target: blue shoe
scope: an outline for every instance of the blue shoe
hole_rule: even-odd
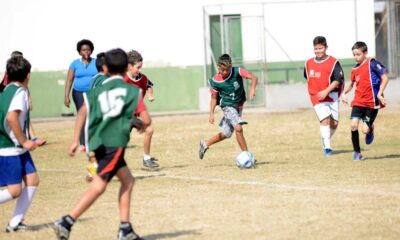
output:
[[[367,135],[366,133],[365,140],[366,144],[368,145],[372,143],[374,139],[374,124],[371,128],[369,133]]]
[[[353,159],[351,160],[355,161],[360,160],[364,160],[364,156],[360,153],[362,152],[356,152],[355,150],[353,157]]]
[[[328,148],[329,149],[324,149],[323,152],[324,155],[327,156],[332,156],[333,152],[333,150]]]

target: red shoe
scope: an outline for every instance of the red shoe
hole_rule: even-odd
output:
[[[31,140],[36,144],[36,145],[40,147],[46,144],[46,141],[38,138],[36,137]]]

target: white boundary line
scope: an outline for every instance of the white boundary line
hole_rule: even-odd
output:
[[[390,196],[396,197],[400,197],[400,192],[392,191],[377,191],[365,189],[344,188],[330,187],[308,186],[300,186],[285,184],[271,184],[263,182],[257,181],[250,181],[230,180],[215,178],[194,177],[186,176],[170,175],[166,172],[160,172],[147,174],[143,174],[143,172],[137,173],[133,172],[134,177],[159,177],[171,179],[176,180],[185,180],[205,182],[213,182],[231,185],[240,185],[259,186],[268,188],[273,189],[304,191],[325,192],[330,193],[343,193],[371,195]],[[78,173],[85,171],[76,171],[56,169],[38,169],[39,175],[41,171],[42,172],[55,172]]]

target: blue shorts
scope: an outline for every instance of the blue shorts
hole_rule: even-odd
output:
[[[0,186],[6,186],[16,184],[21,184],[23,177],[31,173],[37,172],[30,154],[27,150],[24,154],[15,156],[0,156]]]

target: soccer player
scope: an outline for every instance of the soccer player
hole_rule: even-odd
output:
[[[88,125],[89,152],[94,152],[94,156],[98,162],[97,174],[94,178],[89,187],[69,214],[64,216],[53,224],[58,239],[68,239],[72,227],[76,220],[102,195],[111,180],[115,174],[120,181],[119,201],[120,219],[120,228],[118,234],[118,240],[126,239],[137,240],[141,239],[134,231],[130,221],[130,210],[131,194],[133,187],[134,179],[126,164],[124,157],[125,149],[130,137],[130,124],[132,116],[140,100],[140,91],[139,89],[124,82],[123,77],[126,72],[128,61],[127,54],[121,49],[115,49],[108,51],[105,55],[106,63],[110,77],[101,83],[102,84],[84,94],[85,101],[78,114],[76,121],[74,133],[74,141],[69,149],[69,153],[72,157],[78,148],[80,133],[87,115],[89,120]]]
[[[9,78],[9,84],[5,87],[4,92],[0,94],[0,128],[0,187],[6,186],[7,188],[0,191],[0,204],[11,200],[17,198],[16,207],[12,217],[5,231],[7,232],[27,231],[27,227],[23,222],[24,217],[33,199],[39,183],[39,178],[34,164],[29,151],[33,151],[37,146],[33,141],[29,140],[28,132],[29,116],[29,95],[28,86],[30,75],[31,64],[26,59],[21,56],[11,57],[7,62],[6,70]],[[21,186],[24,181],[24,187]]]
[[[351,135],[354,152],[353,156],[353,160],[363,160],[364,158],[361,152],[359,140],[359,135],[358,128],[360,120],[364,122],[362,127],[362,131],[365,135],[365,144],[371,144],[374,139],[374,122],[377,116],[379,109],[385,107],[385,101],[383,93],[388,83],[388,69],[381,63],[375,59],[367,57],[368,53],[368,49],[366,43],[359,41],[353,45],[352,50],[356,64],[351,72],[350,83],[341,98],[344,103],[348,103],[346,94],[351,91],[355,83],[356,86],[353,100],[351,104],[352,108],[351,115]]]
[[[337,128],[339,120],[339,96],[343,89],[344,77],[342,68],[339,62],[333,57],[326,54],[328,46],[325,37],[321,36],[316,36],[313,41],[314,51],[315,56],[305,62],[304,76],[308,81],[308,92],[315,112],[320,123],[320,132],[322,140],[323,150],[323,154],[330,157],[333,153],[330,140]]]
[[[134,50],[132,50],[127,53],[128,55],[128,69],[127,73],[125,77],[125,82],[134,85],[138,87],[142,90],[142,98],[144,99],[146,92],[149,92],[148,97],[148,101],[154,101],[154,98],[152,92],[153,83],[147,78],[147,76],[140,72],[143,65],[143,58],[140,53]],[[143,166],[150,168],[155,168],[159,167],[159,164],[155,162],[157,159],[151,156],[150,152],[152,136],[153,136],[154,130],[151,125],[151,118],[147,110],[141,111],[140,117],[145,125],[144,136],[144,149]]]
[[[243,129],[242,125],[247,124],[241,117],[246,97],[244,86],[243,79],[251,79],[251,85],[249,93],[249,99],[252,100],[255,94],[255,89],[257,85],[257,77],[245,69],[238,67],[233,67],[231,57],[227,54],[222,54],[218,60],[218,73],[213,78],[209,80],[210,86],[211,97],[209,121],[212,125],[214,122],[214,114],[216,105],[219,104],[225,114],[219,125],[222,129],[222,131],[207,140],[200,140],[199,158],[203,160],[205,153],[210,146],[232,136],[233,132],[235,132],[237,141],[242,151],[248,151],[247,144],[243,133]]]
[[[46,141],[37,137],[36,136],[33,126],[33,125],[30,121],[29,124],[29,136],[32,141],[34,141],[37,146],[42,146],[46,144]],[[4,75],[3,79],[0,85],[0,93],[3,92],[4,89],[8,84],[9,83],[7,71],[6,71]],[[23,57],[23,53],[19,51],[14,51],[11,53],[11,57],[19,57],[17,56]],[[31,112],[33,107],[30,93],[29,95],[29,108]]]

